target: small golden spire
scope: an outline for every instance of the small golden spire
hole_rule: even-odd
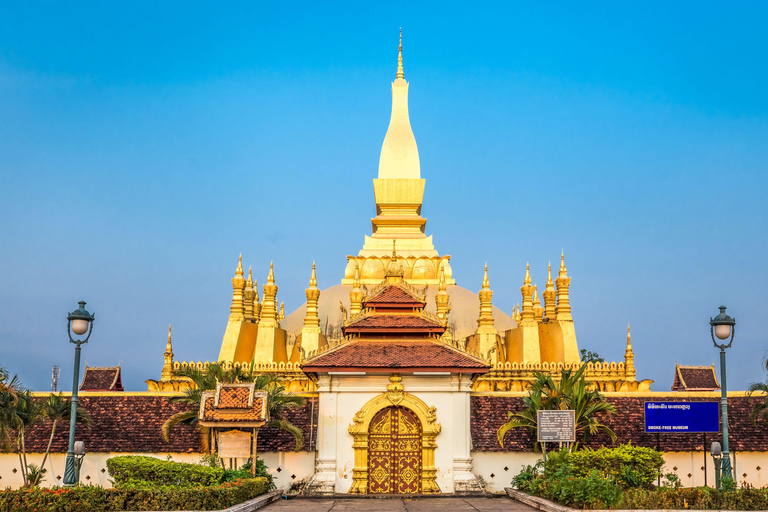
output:
[[[270,268],[268,276],[268,284],[274,284],[275,282],[273,267],[273,261],[271,261],[270,266]]]
[[[548,276],[545,289],[542,294],[544,299],[544,310],[543,315],[551,320],[555,320],[556,308],[556,293],[552,279],[551,266],[551,261],[548,266]]]
[[[250,266],[249,268],[248,277],[246,281],[246,287],[249,288],[253,288],[252,268]]]
[[[161,374],[161,381],[169,381],[173,379],[173,357],[171,335],[171,325],[169,324],[168,338],[164,355],[164,365]]]
[[[630,352],[632,351],[631,340],[630,325],[628,322],[627,333],[627,351]]]
[[[488,269],[487,262],[485,265],[483,282],[482,284],[482,288],[483,290],[487,290],[490,288],[489,284],[488,275]]]
[[[534,291],[533,296],[533,303],[534,307],[540,305],[540,300],[538,295],[537,286],[538,285],[534,285],[533,287]]]
[[[627,335],[627,342],[625,352],[625,366],[626,378],[631,381],[636,380],[636,370],[634,364],[634,354],[631,343],[631,337],[629,324],[628,322]]]
[[[173,355],[172,350],[172,341],[171,324],[169,324],[168,336],[166,348],[166,354],[170,354],[171,356]]]
[[[564,261],[564,250],[561,254],[561,262],[559,271],[559,275],[562,276],[566,276],[567,272]]]
[[[285,312],[284,303],[283,301],[280,305],[279,314],[279,320],[283,320],[285,317]]]
[[[531,279],[529,269],[529,263],[527,263],[526,266],[526,272],[524,280],[524,285],[530,285],[531,283]]]
[[[353,288],[355,289],[359,289],[361,284],[360,281],[360,276],[359,267],[355,266],[355,272],[353,284]]]
[[[244,274],[242,263],[242,254],[240,254],[239,257],[239,261],[238,266],[236,270],[236,275],[239,276],[243,276]]]
[[[442,266],[440,267],[439,282],[439,291],[442,292],[446,291],[446,284],[445,280],[444,267]]]
[[[402,28],[400,28],[399,46],[398,53],[398,65],[396,79],[404,79],[403,63],[402,58]]]
[[[315,266],[315,262],[313,261],[312,267],[312,271],[309,285],[311,286],[309,287],[315,287],[317,286],[316,273]]]
[[[548,267],[548,276],[546,284],[546,289],[553,289],[554,284],[552,279],[551,266],[551,262],[549,262]]]

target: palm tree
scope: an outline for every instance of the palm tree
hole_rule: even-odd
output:
[[[757,421],[768,421],[768,377],[766,377],[766,381],[751,383],[747,389],[747,396],[751,397],[754,392],[762,393],[762,401],[757,403],[750,415],[753,425],[757,426]],[[763,365],[768,373],[768,356],[763,358]]]
[[[498,440],[502,448],[504,436],[509,429],[520,427],[525,427],[536,436],[538,427],[537,422],[537,410],[575,410],[576,436],[580,434],[582,440],[588,440],[591,436],[601,432],[607,433],[614,443],[617,436],[611,429],[598,421],[601,414],[613,414],[615,410],[614,406],[606,401],[601,393],[596,388],[591,390],[585,379],[586,366],[582,366],[578,371],[562,370],[559,381],[555,381],[551,374],[536,373],[534,382],[528,396],[523,399],[525,408],[517,413],[507,412],[507,421],[497,431]],[[534,449],[540,448],[537,440],[534,444]]]
[[[165,441],[169,442],[171,430],[178,424],[197,424],[198,416],[203,392],[215,390],[217,382],[227,383],[254,382],[256,390],[267,391],[269,420],[266,426],[279,428],[293,435],[295,439],[295,451],[300,450],[303,444],[303,432],[295,425],[286,419],[284,413],[291,408],[303,406],[305,402],[304,398],[285,391],[285,387],[280,384],[276,376],[269,374],[256,375],[252,372],[247,373],[237,366],[227,370],[219,363],[212,363],[202,370],[195,368],[183,368],[174,373],[177,376],[189,378],[195,386],[186,389],[184,395],[169,398],[170,403],[184,403],[189,405],[190,409],[172,415],[162,426],[162,435]],[[198,425],[201,436],[201,451],[209,451],[210,445],[211,429]]]
[[[18,395],[24,388],[15,374],[12,379],[4,367],[0,366],[0,450],[6,451],[10,451],[11,447],[11,432],[16,429],[18,417],[15,413],[15,408],[18,403]]]
[[[56,395],[51,393],[48,398],[40,407],[41,416],[48,419],[52,422],[51,432],[46,450],[40,468],[41,470],[37,473],[35,478],[31,479],[30,486],[34,487],[38,484],[41,476],[44,471],[45,463],[49,455],[58,422],[69,422],[71,417],[71,403],[70,399],[63,398],[61,394]],[[75,421],[90,430],[92,425],[92,421],[87,411],[81,407],[77,407]]]

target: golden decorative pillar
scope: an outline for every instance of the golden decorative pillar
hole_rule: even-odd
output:
[[[218,360],[223,361],[237,361],[244,356],[246,361],[250,360],[253,344],[253,339],[247,340],[254,324],[246,320],[246,280],[243,276],[242,255],[240,255],[235,275],[232,279],[233,293],[229,319],[226,327]]]
[[[290,360],[295,363],[301,361],[307,353],[318,350],[327,344],[326,339],[321,331],[318,310],[318,303],[321,292],[317,285],[315,262],[313,262],[309,286],[305,291],[307,301],[306,312],[303,327],[296,341]]]
[[[173,379],[173,359],[174,355],[172,349],[171,330],[171,326],[169,323],[168,337],[166,347],[164,354],[164,365],[161,374],[161,380],[166,381]]]
[[[249,267],[248,277],[245,283],[244,300],[244,316],[246,320],[253,321],[254,317],[254,300],[255,296],[254,285],[252,275],[252,269]]]
[[[445,324],[447,325],[448,319],[448,315],[451,309],[449,304],[450,300],[450,297],[447,290],[444,271],[441,267],[438,289],[438,291],[435,297],[437,317]]]
[[[548,264],[548,276],[545,290],[542,294],[544,298],[544,311],[543,315],[551,321],[555,319],[556,298],[557,292],[555,291],[554,284],[552,280],[551,263]]]
[[[540,323],[542,321],[543,313],[543,308],[539,298],[537,289],[537,285],[533,285],[533,296],[532,300],[533,306],[533,311],[536,321]]]
[[[484,358],[491,358],[492,352],[498,352],[494,361],[503,360],[504,358],[503,354],[498,353],[499,343],[499,338],[494,319],[492,301],[493,292],[490,288],[488,277],[488,269],[486,264],[484,270],[484,276],[481,289],[478,293],[480,304],[480,308],[479,317],[477,321],[478,327],[476,333],[469,338],[467,348],[478,353]]]
[[[530,267],[527,263],[523,286],[520,288],[522,296],[522,310],[519,314],[520,319],[517,327],[506,332],[506,354],[508,362],[527,363],[535,364],[541,362],[541,350],[539,336],[539,326],[534,311],[533,300],[534,288],[531,284]]]
[[[557,290],[556,321],[560,326],[562,334],[563,346],[563,354],[564,362],[571,363],[576,363],[580,362],[580,358],[569,300],[569,289],[571,278],[568,276],[564,261],[564,253],[562,253],[560,268],[556,281]]]
[[[630,327],[628,323],[627,334],[627,339],[625,352],[624,356],[625,366],[626,379],[630,381],[636,381],[636,372],[634,362],[634,356],[633,349],[631,344],[631,340]]]
[[[244,274],[242,264],[242,255],[240,255],[235,277],[232,278],[233,294],[231,308],[230,320],[242,320],[244,317],[244,300],[245,280],[243,277]]]
[[[361,288],[359,268],[355,267],[355,276],[353,284],[353,288],[350,292],[350,315],[353,317],[361,313],[362,307],[363,293]]]
[[[263,287],[264,297],[259,320],[257,337],[253,354],[253,361],[257,363],[280,362],[288,362],[286,343],[287,335],[286,331],[280,328],[280,316],[276,298],[278,287],[275,283],[274,269],[273,262],[271,262],[267,282]]]

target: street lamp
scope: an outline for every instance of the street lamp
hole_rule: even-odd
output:
[[[74,486],[79,480],[78,476],[75,445],[76,413],[78,402],[78,390],[81,344],[87,343],[92,331],[93,323],[95,315],[88,312],[85,308],[86,301],[79,301],[79,308],[68,314],[67,318],[68,322],[68,333],[70,342],[76,344],[74,367],[73,386],[71,400],[71,407],[69,437],[69,441],[63,482],[65,486]],[[77,336],[85,335],[87,331],[87,335],[84,339],[76,340],[72,338],[72,332]]]
[[[711,455],[713,459],[715,471],[715,485],[716,489],[720,489],[721,475],[722,451],[720,443],[715,441],[711,445]]]
[[[720,349],[720,366],[722,383],[721,388],[721,408],[723,437],[722,452],[722,477],[732,479],[732,471],[728,445],[728,426],[727,403],[726,359],[725,349],[730,347],[732,343],[735,331],[735,319],[725,313],[727,307],[719,306],[720,312],[715,318],[710,318],[711,334],[715,347]],[[715,338],[722,340],[727,340],[730,336],[730,341],[726,344],[718,344]]]

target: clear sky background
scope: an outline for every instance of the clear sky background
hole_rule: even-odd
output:
[[[62,365],[61,389],[71,389],[73,350],[66,333],[66,315],[84,299],[97,319],[82,358],[91,365],[122,365],[126,389],[145,390],[144,379],[160,377],[168,323],[172,324],[177,360],[215,360],[229,314],[232,278],[239,252],[262,285],[274,259],[279,295],[289,312],[302,305],[313,259],[321,289],[340,283],[348,254],[357,254],[375,213],[372,186],[390,113],[390,83],[395,76],[398,27],[403,27],[405,75],[410,84],[410,115],[427,184],[423,212],[440,254],[450,254],[457,283],[479,291],[486,261],[496,305],[509,313],[519,300],[526,261],[539,286],[565,249],[578,344],[616,362],[623,357],[627,323],[631,322],[638,377],[654,379],[653,390],[669,390],[676,364],[710,364],[718,358],[707,323],[722,302],[737,320],[736,338],[728,353],[729,389],[740,389],[766,377],[759,360],[766,354],[768,177],[768,4],[761,2],[500,2],[495,5],[441,2],[323,4],[274,2],[231,4],[114,1],[88,4],[5,2],[0,11],[0,362],[36,391],[49,389],[52,364]]]

